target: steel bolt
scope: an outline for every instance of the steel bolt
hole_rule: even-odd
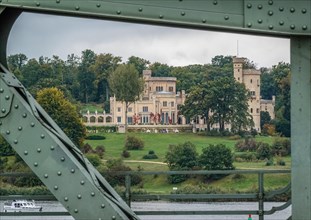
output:
[[[32,126],[30,127],[34,127],[35,125],[35,123],[33,121],[30,125]]]
[[[64,157],[61,157],[61,160],[62,162],[66,160],[65,159]]]
[[[82,180],[81,182],[80,180],[80,184],[83,185],[86,183]]]
[[[216,0],[212,3],[215,5],[219,4],[218,3]]]
[[[139,8],[138,11],[141,12],[143,11],[143,8]]]
[[[42,138],[40,139],[42,139],[46,138],[45,137],[44,133],[43,135],[42,133],[40,137]]]
[[[115,220],[117,218],[114,216],[112,216],[112,220]]]
[[[54,190],[58,190],[58,186],[56,184],[54,187]]]
[[[252,4],[248,3],[250,4],[247,4],[247,8],[250,8],[248,9],[252,8]]]
[[[38,2],[36,2],[36,6],[40,6],[40,3]]]
[[[272,30],[273,29],[273,25],[269,25],[268,28]]]
[[[62,174],[61,171],[58,171],[57,174],[59,176],[63,175]]]
[[[37,151],[39,154],[41,152],[41,148],[38,148]]]
[[[269,0],[268,4],[271,5],[273,5],[273,1],[271,0]]]
[[[284,25],[284,21],[280,21],[279,24],[279,25],[283,26],[281,25]]]
[[[290,25],[290,27],[293,31],[295,29],[295,25],[291,24],[293,25]]]
[[[268,11],[268,15],[271,16],[273,15],[273,11],[269,10],[271,11]]]
[[[5,96],[5,99],[8,100],[10,99],[10,96],[6,95],[8,96]]]
[[[78,213],[78,209],[74,209],[74,212],[77,213]]]
[[[257,7],[260,11],[263,7],[260,3]]]
[[[22,129],[21,125],[20,127],[19,125],[18,130],[21,131]]]
[[[75,173],[75,169],[71,169],[71,173]]]
[[[262,19],[258,19],[258,21],[256,21],[260,24],[264,21]]]
[[[93,193],[92,191],[91,196],[94,197],[95,195],[94,191]]]
[[[281,11],[284,11],[284,9],[285,8],[281,7],[280,6],[279,11],[283,12]]]
[[[105,208],[105,204],[101,204],[101,208]]]
[[[50,149],[53,150],[55,149],[54,146],[51,146]]]
[[[35,161],[34,166],[37,167],[38,165],[37,161],[36,163]]]
[[[25,113],[21,116],[24,118],[28,117],[27,116],[27,114]]]
[[[18,140],[14,140],[14,144],[17,144],[18,142]]]
[[[17,109],[20,107],[16,104],[15,106],[14,104],[14,108]]]
[[[307,9],[303,8],[302,11],[302,12],[304,15],[307,11]]]
[[[307,25],[303,25],[302,28],[303,30],[307,30]]]
[[[202,19],[202,22],[205,23],[206,23],[206,19]]]
[[[159,17],[161,20],[164,16],[163,15],[159,15]]]
[[[48,178],[48,174],[44,174],[44,178]]]
[[[293,8],[290,8],[290,12],[293,13],[295,12],[295,8],[291,7]]]
[[[183,11],[181,13],[182,16],[185,16],[186,13]]]
[[[77,6],[76,5],[75,10],[80,10],[80,8],[81,7]]]
[[[121,14],[121,11],[119,10],[115,13],[120,14]]]
[[[95,5],[99,8],[100,6],[101,8],[101,4],[97,3],[99,4]]]
[[[3,93],[4,91],[4,89],[2,87],[0,90],[0,93]]]
[[[229,16],[227,14],[224,18],[225,20],[229,20]]]
[[[65,196],[64,201],[68,201],[68,197],[66,197]]]
[[[78,199],[81,199],[82,197],[79,193],[77,196]]]
[[[56,3],[60,3],[60,0],[56,0]]]
[[[3,108],[1,111],[3,113],[7,112],[5,111],[7,110]]]
[[[9,135],[10,133],[9,129],[8,131],[7,129],[6,134]]]
[[[247,25],[247,27],[252,27],[252,23],[250,21]]]
[[[28,151],[24,151],[24,155],[28,155]]]

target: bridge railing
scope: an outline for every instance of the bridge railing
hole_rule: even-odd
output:
[[[268,192],[265,191],[264,182],[264,176],[268,174],[278,175],[279,174],[289,174],[291,170],[219,170],[211,171],[201,170],[199,171],[137,171],[115,172],[112,174],[117,175],[121,175],[125,176],[125,186],[124,199],[130,207],[132,201],[169,200],[179,201],[186,200],[193,200],[197,201],[202,200],[219,200],[223,201],[228,200],[237,202],[250,200],[258,202],[258,208],[253,210],[207,210],[197,211],[193,210],[185,211],[172,211],[168,210],[152,211],[136,211],[136,215],[228,215],[246,215],[250,214],[259,216],[259,220],[263,220],[265,215],[271,215],[278,211],[285,209],[292,204],[290,199],[279,207],[273,207],[269,210],[264,210],[264,202],[275,196],[291,191],[291,184],[289,184],[280,189]],[[137,174],[142,176],[149,175],[202,175],[221,174],[225,175],[238,174],[244,174],[246,175],[257,174],[257,191],[250,193],[215,194],[137,194],[132,193],[132,177]],[[0,196],[0,200],[24,199],[45,200],[57,200],[52,196],[17,196],[8,195],[6,196]],[[70,215],[66,212],[46,212],[34,213],[0,213],[4,216],[29,215],[40,215],[44,216],[53,215]],[[33,174],[25,173],[2,173],[0,176],[28,176]]]

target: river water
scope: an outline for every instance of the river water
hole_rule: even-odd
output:
[[[184,211],[190,210],[194,211],[227,210],[254,210],[258,209],[258,203],[252,202],[216,202],[212,203],[202,202],[193,202],[189,203],[185,202],[178,202],[156,201],[151,202],[132,202],[131,206],[134,211]],[[245,215],[230,216],[218,215],[211,216],[203,215],[189,215],[185,216],[179,215],[171,216],[173,215],[165,216],[138,216],[143,220],[212,220],[247,220],[249,216]],[[0,220],[75,220],[70,216],[32,216],[34,217],[26,216],[0,216]],[[50,201],[37,201],[36,205],[42,206],[44,212],[61,212],[66,211],[64,207],[58,202]],[[291,206],[286,209],[264,217],[265,220],[286,220],[291,214]],[[279,202],[266,202],[264,208],[266,210],[270,210],[274,206],[279,206],[283,204]],[[0,211],[3,212],[3,202],[0,201]],[[258,220],[258,216],[253,215],[252,218],[254,220]]]

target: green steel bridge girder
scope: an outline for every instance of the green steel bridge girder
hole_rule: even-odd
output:
[[[139,219],[113,189],[59,128],[33,98],[15,77],[0,64],[2,70],[0,82],[0,133],[23,159],[26,163],[75,219],[89,219],[94,220],[105,219]]]
[[[154,24],[185,27],[203,29],[250,33],[255,34],[284,36],[297,35],[311,35],[311,0],[164,0],[79,0],[0,0],[0,6],[16,8],[26,11],[61,14],[84,17],[91,17],[115,20],[124,20],[128,22],[149,23]]]

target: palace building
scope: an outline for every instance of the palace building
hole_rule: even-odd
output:
[[[170,125],[186,125],[193,126],[193,131],[204,130],[207,128],[205,121],[199,117],[191,122],[186,122],[186,118],[179,113],[179,106],[184,104],[186,97],[185,91],[176,92],[176,77],[152,77],[151,74],[152,74],[151,70],[143,70],[144,86],[144,90],[139,100],[129,105],[127,111],[127,124],[130,126],[145,126]],[[245,88],[249,90],[251,97],[248,102],[249,108],[248,110],[252,117],[254,122],[254,126],[253,128],[260,132],[260,111],[267,111],[273,120],[275,116],[274,108],[275,104],[275,97],[271,100],[262,100],[260,94],[260,71],[255,69],[244,69],[245,58],[233,57],[233,72],[235,80],[241,83],[245,83]],[[110,113],[88,113],[83,115],[83,120],[86,125],[91,126],[121,126],[125,124],[125,104],[119,101],[114,97],[110,97]],[[211,127],[217,130],[217,123]],[[230,130],[230,123],[225,127]]]

